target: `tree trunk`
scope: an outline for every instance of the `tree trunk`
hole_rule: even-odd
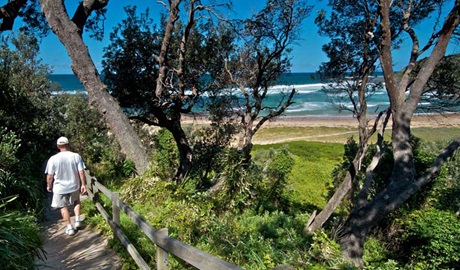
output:
[[[457,27],[460,21],[460,1],[455,1],[455,5],[450,12],[438,36],[436,44],[431,53],[416,76],[414,83],[411,87],[407,100],[405,96],[407,85],[397,83],[392,66],[390,8],[392,1],[388,0],[379,2],[382,31],[382,41],[380,45],[380,61],[382,65],[387,92],[389,97],[393,121],[392,140],[394,165],[389,185],[385,188],[370,201],[361,207],[357,206],[353,209],[344,225],[340,240],[343,255],[359,266],[362,266],[362,257],[364,243],[369,232],[390,213],[395,210],[434,178],[438,173],[443,163],[460,146],[460,140],[458,139],[439,155],[434,165],[418,180],[414,179],[415,175],[413,154],[410,142],[410,128],[412,116],[420,99],[427,81],[437,64],[445,53],[446,48],[453,32]],[[418,49],[414,45],[412,49]]]
[[[253,145],[252,143],[252,139],[254,134],[253,127],[253,120],[248,114],[245,118],[250,119],[243,122],[243,130],[239,137],[237,150],[238,149],[242,154],[242,164],[245,169],[249,165],[251,158],[251,153]]]
[[[85,44],[79,32],[79,29],[70,19],[61,0],[41,0],[41,6],[51,28],[65,47],[72,61],[72,70],[82,83],[89,94],[90,104],[94,106],[104,117],[108,126],[111,130],[118,141],[124,154],[135,163],[136,169],[140,175],[147,170],[149,163],[149,159],[146,151],[142,144],[140,139],[131,125],[128,119],[121,110],[117,102],[108,93],[106,87],[102,82]]]
[[[340,237],[340,243],[344,257],[349,259],[357,265],[362,266],[362,259],[364,243],[369,232],[384,219],[390,213],[399,207],[409,199],[414,194],[429,183],[438,175],[445,161],[455,153],[460,146],[460,138],[458,138],[451,143],[439,154],[432,167],[427,170],[423,176],[416,180],[412,181],[400,181],[402,176],[404,180],[412,175],[411,169],[406,171],[403,176],[399,175],[394,171],[390,184],[371,201],[362,207],[353,209],[343,227]]]
[[[393,117],[393,125],[392,136],[399,139],[393,139],[393,154],[395,158],[393,170],[389,185],[367,204],[363,202],[357,204],[350,214],[344,225],[340,238],[340,243],[342,250],[343,256],[362,268],[362,259],[364,243],[369,232],[386,217],[386,215],[392,212],[408,199],[417,190],[414,190],[413,181],[415,174],[413,159],[412,149],[410,145],[410,118],[405,118],[401,115]]]
[[[179,151],[180,163],[175,176],[175,180],[177,183],[181,183],[191,169],[193,157],[193,153],[186,136],[185,133],[180,124],[180,120],[177,122],[172,124],[168,129],[172,134],[174,138]]]

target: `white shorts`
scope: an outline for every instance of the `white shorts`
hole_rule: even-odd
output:
[[[80,200],[80,192],[81,191],[77,190],[72,193],[66,194],[53,194],[52,202],[51,207],[54,208],[61,208],[69,206],[74,205],[75,202],[79,202]]]

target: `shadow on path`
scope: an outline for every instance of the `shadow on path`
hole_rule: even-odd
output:
[[[121,269],[121,264],[115,252],[109,249],[106,238],[99,233],[94,231],[89,227],[77,230],[75,235],[69,237],[65,232],[66,225],[62,219],[59,210],[54,210],[50,209],[49,203],[51,196],[45,200],[45,221],[42,225],[42,235],[44,242],[44,249],[46,252],[46,261],[37,261],[36,263],[41,265],[38,269],[42,270],[49,269],[70,270],[105,269]],[[82,200],[86,199],[86,196],[81,196]],[[72,216],[72,225],[74,222],[74,217]]]

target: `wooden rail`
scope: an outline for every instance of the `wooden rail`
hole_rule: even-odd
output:
[[[111,227],[115,235],[123,244],[140,269],[151,269],[130,241],[122,231],[120,227],[120,208],[133,222],[156,246],[156,266],[158,270],[165,270],[169,269],[169,254],[174,255],[198,269],[213,269],[217,270],[232,269],[241,269],[241,268],[202,251],[194,247],[188,245],[168,236],[168,230],[165,228],[158,230],[154,228],[120,199],[117,192],[112,192],[95,179],[97,178],[91,177],[86,171],[87,191],[89,196],[92,200],[98,210]],[[98,197],[102,192],[112,203],[112,218],[104,208],[98,201]]]

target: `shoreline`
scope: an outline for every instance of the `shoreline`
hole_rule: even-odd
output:
[[[290,127],[357,127],[358,123],[356,118],[354,118],[350,115],[307,115],[305,116],[280,116],[271,121],[267,121],[261,128]],[[426,114],[419,114],[412,117],[411,128],[424,127],[438,128],[443,127],[460,127],[460,113],[447,113],[445,114],[434,114],[430,115]],[[206,116],[198,114],[190,116],[183,116],[183,124],[203,125],[211,123]],[[372,125],[374,117],[370,116]]]

